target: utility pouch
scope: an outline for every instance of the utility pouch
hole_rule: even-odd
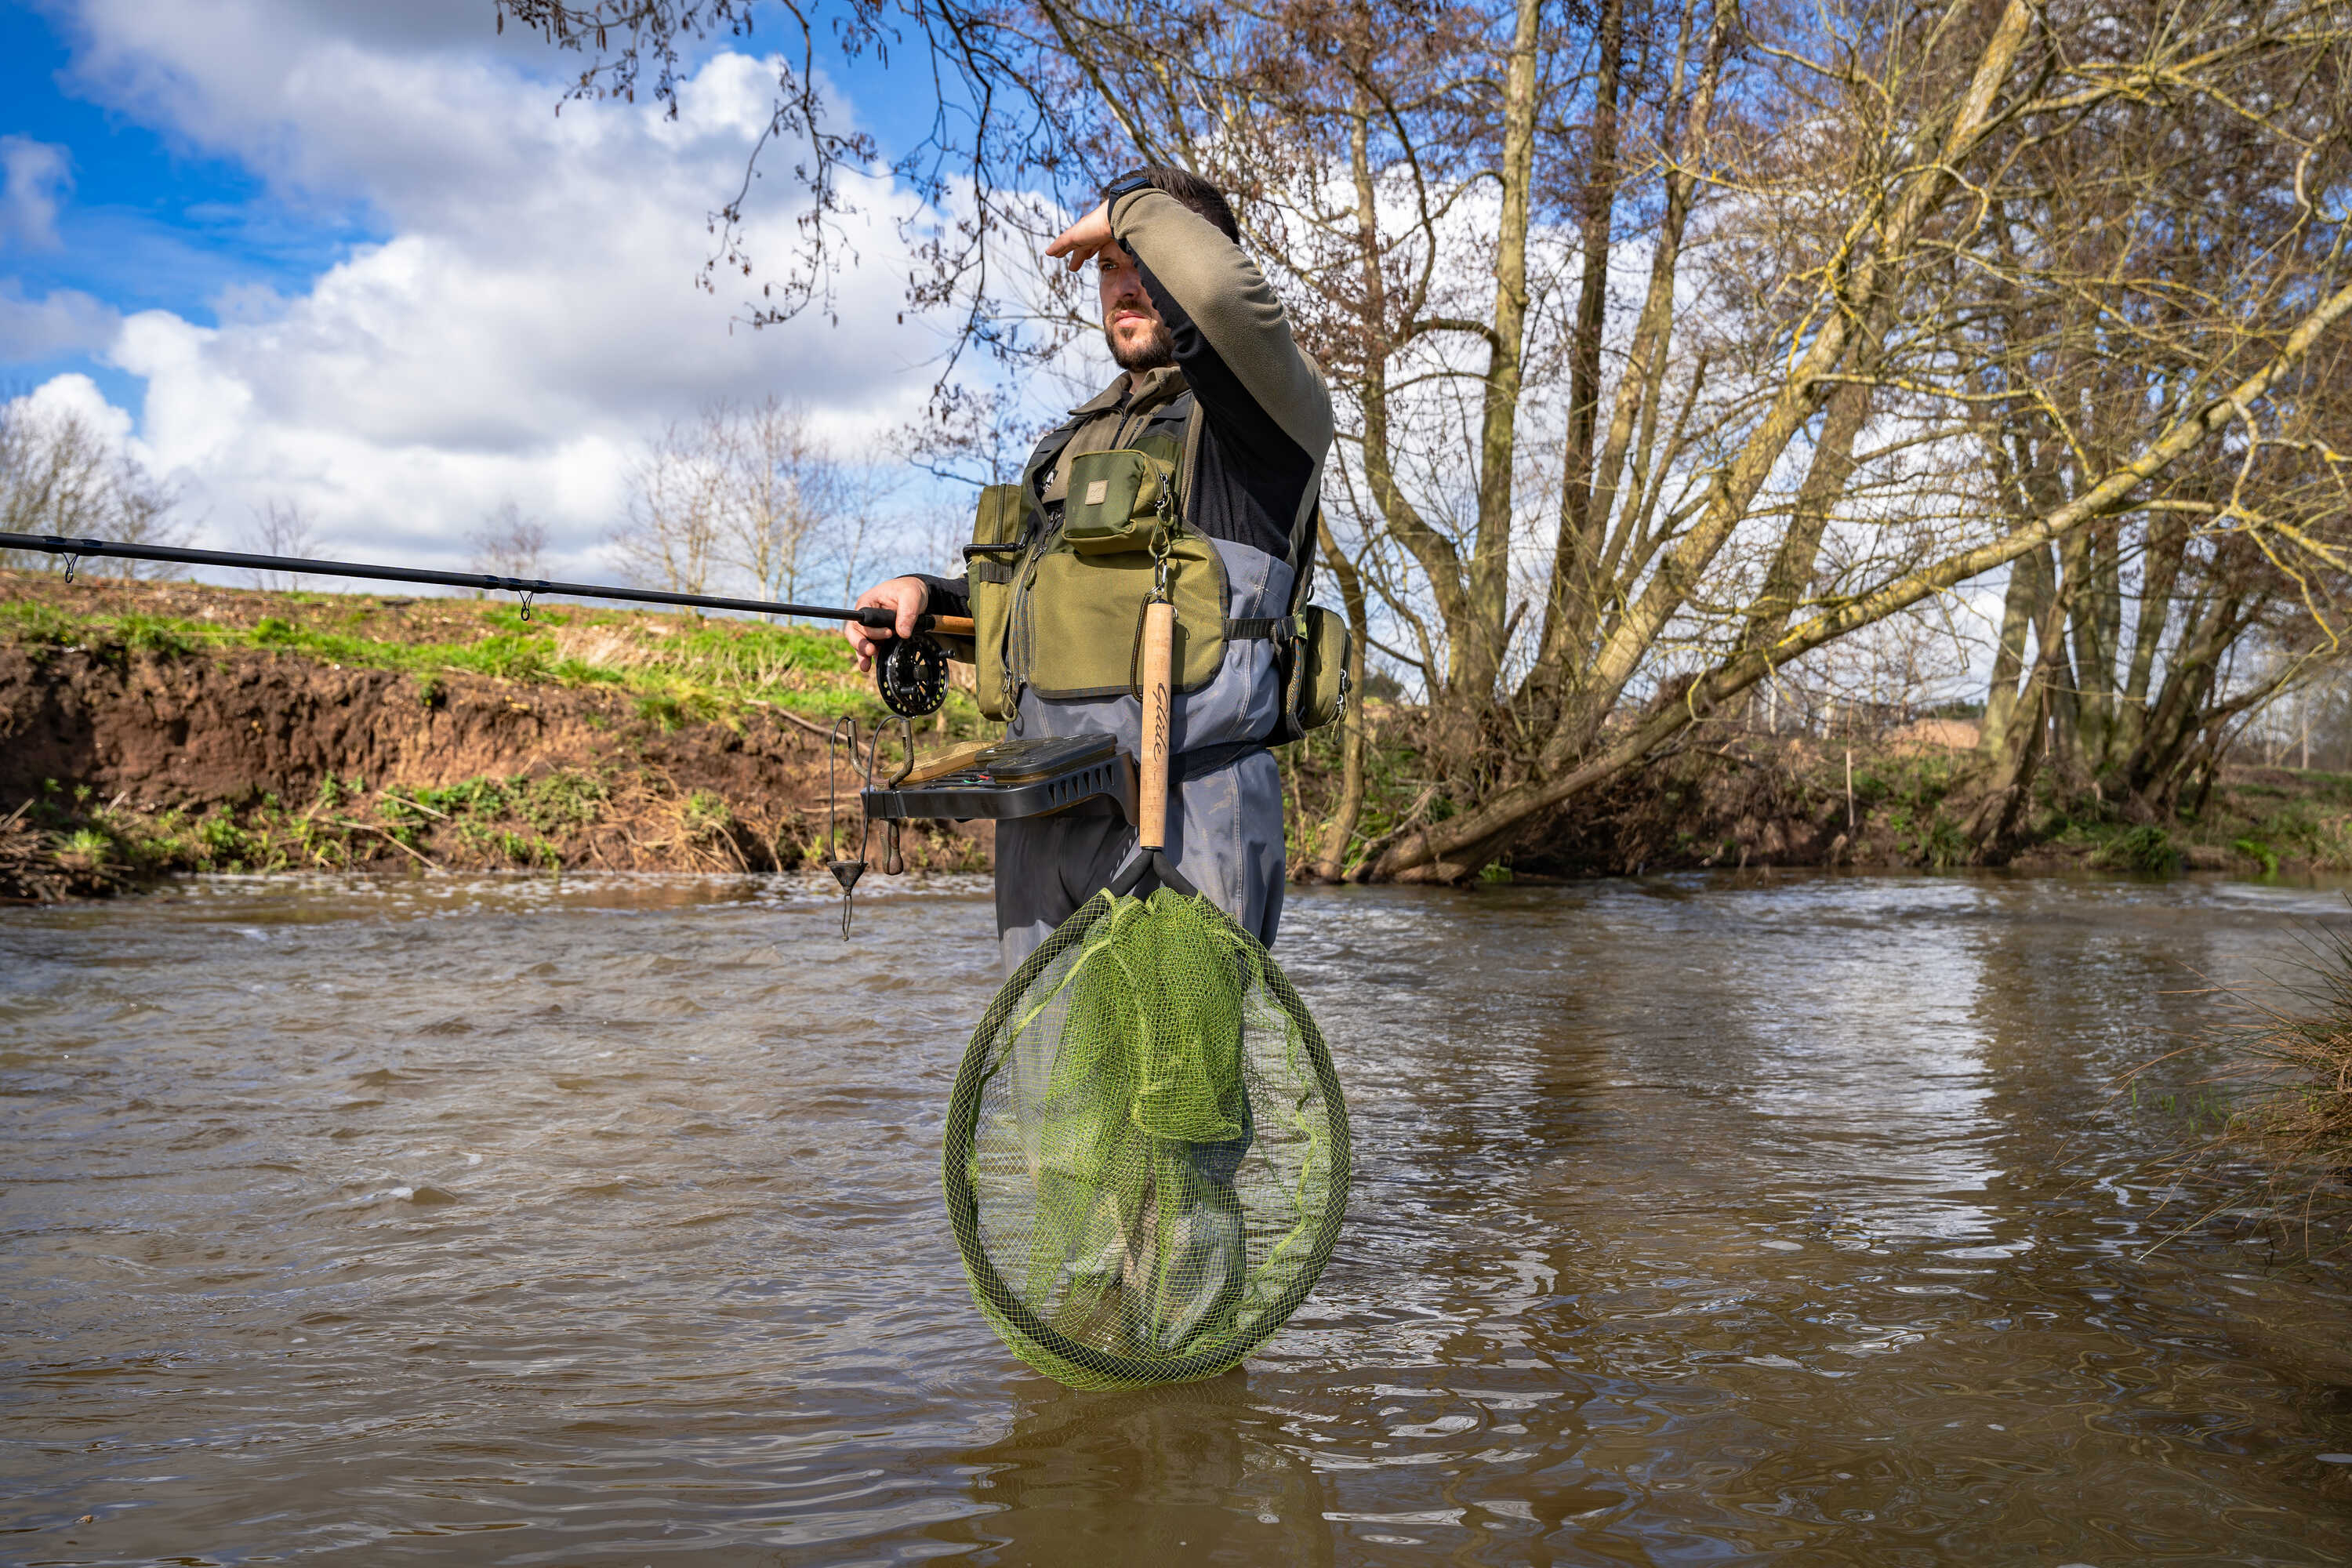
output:
[[[975,626],[973,643],[978,705],[985,718],[1001,721],[1012,716],[1017,695],[1008,659],[1008,637],[1025,533],[1023,487],[1016,482],[986,486],[981,493],[971,542],[965,550],[968,596]]]
[[[1150,549],[1102,550],[1082,554],[1068,538],[1065,535],[1034,555],[1012,635],[1016,674],[1042,697],[1059,700],[1129,694],[1137,688],[1142,614],[1155,579],[1155,555]],[[1223,659],[1228,585],[1222,559],[1210,539],[1180,529],[1167,543],[1168,589],[1177,617],[1172,675],[1179,692],[1197,690],[1215,679]],[[1074,486],[1072,502],[1087,492]]]
[[[1309,605],[1290,620],[1287,635],[1276,638],[1276,668],[1282,693],[1282,712],[1269,744],[1285,744],[1337,721],[1344,710],[1349,690],[1349,631],[1342,616],[1322,606]]]
[[[1150,548],[1156,537],[1172,529],[1175,521],[1175,464],[1152,454],[1129,447],[1083,454],[1070,461],[1063,536],[1076,554],[1088,556]]]

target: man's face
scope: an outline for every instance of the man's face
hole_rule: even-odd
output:
[[[1130,372],[1148,371],[1174,363],[1172,339],[1148,294],[1136,264],[1124,249],[1114,245],[1098,258],[1098,289],[1108,343],[1113,358],[1121,369]]]

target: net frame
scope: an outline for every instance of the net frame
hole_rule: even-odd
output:
[[[1325,1146],[1322,1208],[1294,1229],[1307,1231],[1303,1254],[1285,1242],[1257,1263],[1263,1268],[1279,1255],[1291,1277],[1254,1315],[1257,1327],[1183,1356],[1127,1355],[1075,1339],[1048,1322],[1005,1279],[988,1247],[975,1177],[980,1131],[990,1085],[1022,1032],[1003,1027],[1044,974],[1128,903],[1145,902],[1105,889],[1056,929],[1002,987],[966,1049],[951,1094],[942,1146],[942,1193],[967,1281],[984,1317],[1024,1363],[1073,1387],[1102,1389],[1190,1382],[1217,1375],[1240,1364],[1278,1332],[1318,1281],[1337,1243],[1352,1183],[1352,1143],[1345,1100],[1324,1037],[1295,988],[1256,939],[1207,898],[1162,888],[1150,900],[1177,900],[1248,956],[1254,973],[1296,1037],[1320,1112]],[[1240,1078],[1246,1095],[1250,1076],[1244,1063]]]

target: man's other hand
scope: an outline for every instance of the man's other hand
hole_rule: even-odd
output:
[[[1066,268],[1074,272],[1114,245],[1115,239],[1110,222],[1108,202],[1101,204],[1057,237],[1047,247],[1046,254],[1049,258],[1066,258]]]
[[[914,635],[918,619],[927,608],[929,587],[921,579],[903,575],[875,585],[858,598],[855,607],[882,606],[890,609],[895,616],[895,630],[868,628],[854,621],[844,623],[845,635],[853,646],[861,671],[870,672],[879,643],[893,637],[905,637]]]

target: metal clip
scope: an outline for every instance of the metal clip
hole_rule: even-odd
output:
[[[1170,553],[1172,548],[1172,540],[1165,530],[1157,532],[1151,550],[1153,560],[1153,582],[1150,602],[1168,603],[1168,587],[1170,577]]]
[[[860,799],[861,828],[856,858],[845,860],[837,856],[837,795],[835,789],[835,743],[845,727],[853,766],[857,765],[857,725],[854,715],[838,718],[828,734],[827,772],[828,792],[827,836],[827,868],[843,889],[841,925],[843,940],[850,940],[852,922],[852,899],[855,887],[866,868],[865,854],[871,820],[866,816],[863,795]],[[864,763],[865,787],[872,787],[873,752],[878,749],[878,734]]]

